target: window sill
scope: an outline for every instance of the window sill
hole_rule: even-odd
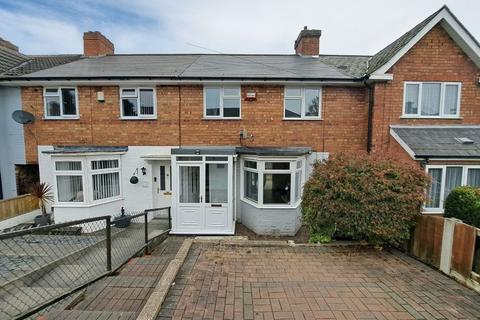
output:
[[[461,120],[464,118],[462,117],[448,117],[430,116],[401,116],[400,119],[430,119],[435,120],[433,119],[440,120]]]
[[[321,121],[324,119],[320,118],[283,118],[284,121]]]
[[[119,197],[121,198],[116,198],[110,199],[103,201],[94,202],[90,203],[81,202],[77,203],[57,203],[52,206],[52,207],[57,208],[86,208],[93,207],[118,201],[124,200],[124,197]]]
[[[423,215],[443,215],[444,213],[444,211],[440,209],[436,210],[434,209],[432,209],[436,211],[425,211],[425,208],[422,212]]]
[[[223,117],[203,117],[202,120],[214,120],[212,121],[218,120],[216,121],[223,120],[228,120],[230,121],[235,120],[239,121],[237,120],[242,120],[242,118],[238,118],[228,117],[227,118]]]
[[[74,116],[76,117],[43,117],[42,120],[47,121],[51,121],[74,120],[78,120],[81,118],[78,116]]]
[[[155,121],[159,119],[156,117],[134,117],[130,118],[126,117],[120,117],[119,120],[124,121]]]
[[[259,209],[294,209],[298,208],[301,202],[301,201],[293,205],[280,205],[282,204],[274,205],[259,205],[259,204],[244,198],[243,198],[240,200]]]

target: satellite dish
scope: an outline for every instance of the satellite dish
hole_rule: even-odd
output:
[[[12,113],[12,117],[14,121],[20,124],[28,124],[33,123],[35,119],[34,115],[28,112],[21,110],[17,110]]]

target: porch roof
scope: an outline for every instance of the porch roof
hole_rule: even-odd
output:
[[[128,146],[54,146],[54,150],[46,150],[41,153],[48,154],[71,154],[100,153],[124,153],[128,151]]]
[[[247,155],[270,156],[299,156],[311,153],[311,148],[307,147],[246,147],[224,146],[184,146],[186,147],[175,148],[170,152],[174,155],[228,155],[243,154]]]
[[[452,125],[448,126],[391,126],[390,133],[395,140],[415,159],[435,158],[448,159],[480,159],[480,126],[458,125]]]

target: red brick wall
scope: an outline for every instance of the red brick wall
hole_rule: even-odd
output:
[[[244,128],[255,137],[253,141],[246,141],[245,146],[310,146],[316,151],[337,152],[341,151],[352,152],[364,151],[366,147],[367,125],[367,94],[365,88],[323,87],[322,112],[324,121],[283,120],[284,105],[283,86],[242,86],[242,96],[245,97],[246,90],[254,90],[257,94],[257,101],[246,101],[242,98],[242,120],[203,120],[203,86],[157,86],[157,120],[120,120],[120,112],[118,87],[78,87],[80,120],[40,120],[26,127],[25,133],[27,162],[32,163],[37,161],[37,145],[202,145],[239,145],[239,131]],[[23,104],[26,111],[34,112],[38,120],[42,118],[44,109],[42,88],[23,88],[22,93]],[[100,90],[105,93],[105,102],[101,103],[96,100],[96,92]],[[181,97],[181,130],[179,130],[179,93]]]
[[[480,89],[478,82],[480,71],[455,43],[441,26],[436,26],[426,35],[388,71],[393,74],[393,81],[375,85],[375,99],[373,123],[373,151],[379,153],[388,152],[394,154],[399,150],[395,140],[389,135],[389,125],[394,124],[410,125],[415,124],[480,124]],[[401,119],[403,107],[403,97],[404,81],[443,81],[462,82],[460,115],[463,119]]]
[[[78,95],[80,120],[42,120],[44,112],[43,92],[41,87],[22,88],[22,98],[24,110],[34,113],[39,120],[32,124],[25,126],[26,159],[28,163],[37,163],[37,145],[154,145],[175,145],[179,144],[178,125],[178,87],[171,87],[167,86],[157,87],[157,120],[120,120],[119,92],[118,87],[78,87]],[[102,90],[105,95],[105,102],[98,102],[96,92]]]
[[[302,37],[298,43],[298,44],[295,49],[296,53],[297,54],[309,56],[319,55],[319,38],[317,37]]]

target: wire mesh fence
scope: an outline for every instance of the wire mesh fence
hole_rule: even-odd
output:
[[[138,253],[148,248],[148,243],[154,238],[164,233],[170,227],[170,208],[158,208],[135,213],[122,213],[116,216],[104,216],[0,234],[0,319],[23,319],[56,302],[96,280],[112,272]]]

